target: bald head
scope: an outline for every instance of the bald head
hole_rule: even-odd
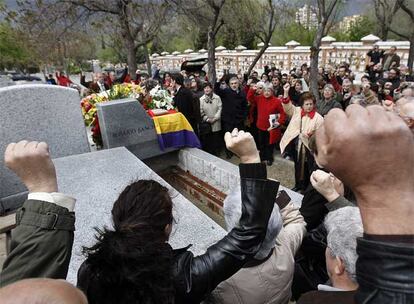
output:
[[[414,132],[414,102],[408,102],[401,106],[400,111],[400,115],[404,120],[410,129]]]
[[[404,97],[402,97],[398,99],[396,103],[398,107],[402,107],[404,105],[408,103],[414,103],[414,97],[408,96]]]
[[[71,284],[63,280],[43,279],[27,279],[16,282],[0,289],[0,294],[1,304],[88,304],[87,300],[84,294],[78,289]]]

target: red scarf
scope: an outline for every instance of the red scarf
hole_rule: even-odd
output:
[[[311,112],[307,113],[302,109],[301,110],[301,117],[307,116],[306,115],[310,117],[310,119],[313,119],[316,113],[316,109],[313,109]]]

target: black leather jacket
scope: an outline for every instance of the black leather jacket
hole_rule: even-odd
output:
[[[356,303],[361,304],[414,304],[414,247],[412,243],[381,242],[361,238],[357,240],[357,247],[358,259],[356,265],[357,280],[360,285],[355,297]]]
[[[262,164],[251,164],[249,165],[240,165],[242,205],[242,215],[238,226],[233,229],[221,240],[207,249],[206,253],[196,257],[186,248],[174,250],[174,261],[172,265],[172,273],[175,291],[175,303],[199,303],[221,282],[229,278],[235,273],[250,259],[257,253],[265,236],[269,219],[273,208],[279,184],[277,181],[266,180],[266,166]],[[88,277],[90,275],[86,261],[81,267],[78,274],[78,287],[87,294],[89,287],[93,289],[89,284]]]

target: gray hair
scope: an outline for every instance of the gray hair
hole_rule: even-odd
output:
[[[256,87],[260,86],[261,87],[263,88],[265,86],[265,82],[261,81],[260,81],[256,83]]]
[[[333,94],[335,94],[335,90],[332,84],[326,84],[324,87],[324,91],[326,89],[330,89],[331,90]]]
[[[263,90],[271,90],[273,93],[273,85],[270,83],[264,83],[263,88]]]
[[[363,107],[367,107],[368,104],[365,98],[362,94],[358,94],[353,96],[352,96],[350,100],[350,104],[357,104],[362,106]]]
[[[330,254],[334,257],[339,257],[343,262],[345,266],[345,269],[351,279],[356,283],[356,275],[355,266],[358,256],[356,250],[357,242],[357,238],[363,236],[363,228],[359,208],[357,207],[344,207],[329,213],[328,214],[325,219],[324,224],[327,231],[327,247],[329,248]]]
[[[233,81],[241,82],[240,81],[237,77],[236,77],[234,76],[229,79],[229,83]]]
[[[260,247],[258,253],[253,257],[258,260],[262,260],[267,257],[273,248],[274,248],[276,239],[281,229],[282,229],[283,223],[278,205],[274,204],[271,216],[268,223],[267,230],[265,238]],[[227,230],[229,231],[235,227],[240,225],[239,223],[242,213],[241,190],[239,185],[228,195],[224,201],[224,206],[223,208]]]

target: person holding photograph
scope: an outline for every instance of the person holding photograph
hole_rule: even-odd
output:
[[[274,96],[272,84],[263,84],[263,93],[258,95],[256,92],[256,87],[254,86],[250,88],[248,93],[247,98],[251,105],[257,108],[257,118],[256,125],[258,129],[258,149],[259,147],[261,161],[270,166],[273,162],[273,155],[274,145],[281,139],[281,131],[279,126],[284,124],[286,120],[286,115],[283,109],[281,100]],[[278,119],[276,121],[276,115],[278,115]]]

